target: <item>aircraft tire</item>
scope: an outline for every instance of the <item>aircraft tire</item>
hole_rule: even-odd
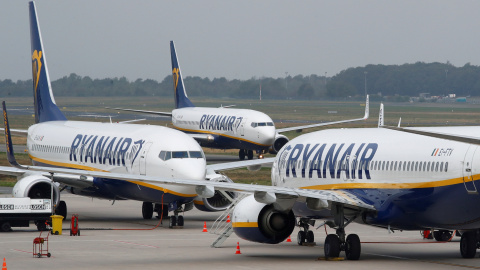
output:
[[[476,236],[476,232],[472,231],[469,231],[462,234],[460,244],[460,251],[463,258],[472,258],[475,256],[476,252],[477,241]]]
[[[253,150],[248,150],[247,152],[248,160],[252,160],[253,158]]]
[[[182,216],[178,216],[177,222],[177,226],[184,226],[184,217]]]
[[[338,236],[334,234],[328,234],[325,240],[324,249],[324,253],[326,258],[334,258],[339,257],[340,251],[340,241]]]
[[[451,236],[452,236],[453,232],[446,230],[441,230],[437,231],[434,231],[433,235],[435,240],[444,242],[450,240]]]
[[[177,225],[177,221],[175,216],[171,215],[173,216],[170,216],[169,224],[169,228],[172,228]]]
[[[306,242],[309,243],[313,243],[314,241],[314,235],[313,231],[309,230],[308,232],[307,230],[306,237]]]
[[[304,231],[300,230],[297,235],[297,241],[298,245],[301,245],[305,242],[306,236]]]
[[[360,258],[361,250],[361,244],[358,235],[354,234],[347,235],[345,249],[346,258],[349,260],[357,260]]]
[[[245,158],[245,153],[244,149],[240,149],[239,152],[239,158],[240,160],[244,160]]]
[[[142,213],[143,219],[152,219],[153,215],[153,203],[147,202],[143,202],[142,207]]]

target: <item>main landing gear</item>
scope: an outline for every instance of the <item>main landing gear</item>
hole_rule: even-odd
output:
[[[168,206],[166,205],[163,206],[163,211],[162,209],[162,205],[160,204],[154,204],[150,202],[143,202],[142,207],[142,215],[144,219],[152,219],[153,215],[154,212],[158,213],[157,219],[158,218],[162,217],[165,218],[168,216]]]
[[[345,251],[346,258],[349,260],[357,260],[360,258],[361,250],[361,245],[360,241],[359,236],[355,234],[351,234],[346,237],[345,228],[348,224],[356,218],[356,215],[346,222],[345,223],[344,210],[343,205],[338,205],[338,204],[331,208],[334,215],[334,224],[328,222],[327,224],[331,227],[336,228],[336,234],[328,234],[325,240],[324,249],[325,257],[330,258],[339,257],[340,251]]]
[[[478,230],[472,231],[467,231],[462,233],[460,243],[460,252],[463,258],[471,258],[475,257],[476,251],[480,246],[480,230],[476,229]]]
[[[309,230],[309,226],[314,226],[315,222],[316,221],[311,219],[305,218],[300,218],[299,223],[296,225],[300,227],[304,230],[300,230],[297,235],[297,241],[298,245],[309,245],[314,243],[314,235],[313,231]]]
[[[248,159],[248,160],[252,160],[253,158],[253,150],[248,150],[240,149],[239,152],[239,158],[240,160],[244,160],[247,155]]]

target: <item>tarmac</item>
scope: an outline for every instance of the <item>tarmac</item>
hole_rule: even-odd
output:
[[[442,243],[431,240],[423,240],[418,231],[389,233],[384,229],[362,225],[352,224],[347,227],[347,233],[358,233],[362,242],[362,255],[359,261],[326,261],[323,257],[323,242],[325,238],[325,228],[314,229],[317,245],[312,247],[296,245],[297,228],[292,235],[292,242],[272,245],[249,242],[239,238],[234,234],[219,248],[209,247],[218,236],[211,233],[211,226],[220,213],[209,213],[193,210],[185,213],[185,226],[181,229],[168,229],[168,220],[163,220],[163,224],[152,230],[159,223],[159,219],[143,220],[141,216],[141,202],[133,201],[116,201],[112,206],[112,201],[94,199],[62,193],[62,199],[67,202],[69,216],[75,213],[79,215],[80,236],[70,236],[70,218],[63,222],[63,234],[48,236],[50,257],[35,258],[32,253],[33,239],[40,236],[33,223],[29,228],[14,228],[12,232],[0,233],[0,261],[5,257],[8,269],[186,269],[310,269],[315,268],[336,269],[446,269],[480,268],[480,251],[475,259],[462,259],[459,250],[459,237],[454,237],[452,242]],[[210,232],[201,232],[205,221]],[[234,254],[239,241],[241,254]],[[334,233],[333,229],[327,228],[328,233]],[[47,237],[45,231],[41,237]]]

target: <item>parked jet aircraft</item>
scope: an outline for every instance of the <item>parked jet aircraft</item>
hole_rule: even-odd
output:
[[[460,243],[460,254],[466,258],[474,257],[479,244],[480,226],[480,196],[477,189],[480,173],[480,159],[477,150],[480,138],[474,135],[480,131],[478,127],[390,128],[333,129],[314,132],[300,136],[287,143],[273,160],[272,173],[272,186],[249,185],[224,182],[205,181],[169,176],[130,174],[126,169],[105,171],[93,170],[102,166],[90,164],[93,156],[89,150],[98,148],[87,143],[77,144],[73,141],[67,154],[71,160],[84,161],[87,165],[66,161],[66,168],[50,167],[43,165],[59,165],[41,161],[38,166],[24,166],[17,163],[14,156],[6,111],[4,107],[5,130],[8,160],[16,169],[0,168],[3,172],[16,171],[37,176],[41,173],[47,173],[56,178],[72,179],[95,185],[101,189],[105,186],[120,189],[126,185],[141,193],[144,189],[167,186],[171,190],[178,187],[186,194],[195,194],[204,197],[212,196],[216,190],[250,192],[254,194],[240,201],[233,212],[233,227],[238,236],[248,240],[274,244],[283,241],[291,234],[297,222],[303,228],[298,235],[299,242],[313,241],[314,235],[310,228],[316,219],[327,219],[326,224],[336,229],[336,233],[328,235],[325,240],[324,250],[327,257],[336,257],[344,250],[348,259],[359,259],[361,251],[360,238],[355,234],[346,235],[345,229],[351,221],[394,230],[418,230],[434,228],[449,230],[459,229],[463,231]],[[56,130],[78,127],[73,122],[57,119],[55,123],[42,122],[43,115],[63,117],[52,108],[56,107],[54,102],[44,103],[38,102],[39,111],[48,113],[39,115],[40,123],[32,127],[40,127],[47,124]],[[110,159],[123,166],[122,144],[117,142],[113,154],[108,155]],[[49,139],[41,134],[32,134],[29,138],[29,147]],[[236,166],[231,164],[220,164],[207,168],[207,173]],[[53,101],[47,91],[36,91],[36,99]],[[40,72],[39,80],[34,79],[34,85],[45,85],[46,72]],[[268,162],[268,160],[255,160],[247,164],[259,164]],[[34,74],[41,69],[34,65]],[[152,196],[163,196],[166,192]],[[89,139],[82,136],[81,141]],[[43,86],[39,89],[51,89]],[[126,150],[125,156],[131,153]]]
[[[253,159],[253,151],[256,151],[260,158],[267,152],[276,153],[290,140],[285,136],[280,134],[284,132],[342,123],[364,120],[368,118],[368,96],[366,103],[365,114],[363,118],[331,122],[277,129],[275,128],[273,120],[266,114],[258,111],[246,109],[237,109],[222,107],[218,108],[204,107],[195,107],[188,97],[185,89],[178,59],[173,41],[170,42],[173,80],[174,85],[175,109],[171,112],[162,112],[139,110],[116,108],[113,109],[169,116],[172,116],[172,123],[175,128],[190,134],[199,142],[201,146],[219,149],[239,149],[239,156],[240,160],[244,160],[246,155],[249,159]]]
[[[52,91],[34,2],[29,2],[30,16],[35,122],[28,130],[15,130],[15,134],[26,136],[28,153],[35,166],[62,167],[83,170],[121,173],[128,175],[144,175],[205,181],[206,164],[203,152],[198,143],[185,133],[172,129],[158,126],[72,121],[68,121],[56,104]],[[170,219],[171,225],[183,226],[183,217],[177,215],[181,211],[186,211],[192,208],[197,193],[193,187],[147,184],[131,181],[118,182],[111,178],[85,177],[73,177],[69,175],[55,175],[52,180],[58,184],[53,185],[49,174],[34,173],[23,170],[13,170],[7,167],[0,170],[0,173],[15,175],[19,179],[13,190],[14,197],[50,198],[52,185],[58,213],[66,217],[66,203],[60,200],[59,186],[75,194],[112,200],[127,199],[143,201],[142,212],[144,218],[151,218],[154,211],[165,217],[171,210],[175,213]],[[216,211],[224,209],[231,203],[220,194],[216,194],[212,197],[196,199],[198,208],[205,211]],[[209,174],[209,179],[216,176]]]
[[[326,219],[325,224],[336,229],[336,233],[328,235],[325,240],[324,249],[326,257],[338,257],[342,250],[348,259],[355,260],[360,258],[361,250],[360,237],[355,234],[346,234],[345,229],[352,221],[391,230],[421,230],[426,229],[461,230],[460,253],[465,258],[474,257],[480,244],[480,211],[478,207],[480,200],[477,187],[480,174],[480,160],[477,150],[480,138],[471,135],[480,132],[479,127],[443,127],[406,129],[395,127],[387,128],[333,129],[314,132],[300,136],[287,143],[276,156],[272,168],[272,186],[256,186],[231,183],[212,182],[201,185],[194,181],[179,179],[172,180],[143,176],[136,176],[138,182],[196,186],[200,190],[233,190],[250,192],[254,194],[242,200],[235,207],[232,221],[234,230],[238,236],[251,241],[274,244],[284,241],[298,224],[302,229],[298,234],[298,243],[314,242],[314,233],[308,228],[314,225],[316,219]],[[105,177],[103,172],[80,172],[58,169],[52,173],[82,174],[86,176]],[[48,171],[48,168],[28,168],[32,170]],[[129,179],[125,176],[115,174],[116,179]]]

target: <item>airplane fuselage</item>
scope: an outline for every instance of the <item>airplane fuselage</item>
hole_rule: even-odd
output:
[[[215,139],[211,141],[202,141],[201,145],[207,147],[221,149],[233,149],[264,150],[269,148],[274,142],[276,133],[272,119],[266,114],[256,111],[244,109],[218,108],[192,107],[187,107],[183,108],[172,110],[172,122],[175,128],[188,133],[205,134],[209,134]]]
[[[378,210],[376,214],[367,214],[357,219],[358,222],[375,225],[401,229],[442,228],[447,229],[470,229],[480,227],[480,211],[477,207],[480,203],[480,196],[477,191],[478,181],[480,177],[480,154],[476,145],[383,129],[344,129],[326,130],[303,135],[296,138],[284,146],[277,156],[272,169],[272,185],[319,190],[334,190],[351,193],[372,205]],[[294,210],[297,215],[321,218],[329,215],[329,212],[311,211],[302,204],[297,204]],[[462,135],[478,134],[480,127],[451,129],[447,132]],[[441,132],[442,128],[435,128],[436,132]]]
[[[28,129],[27,146],[29,154],[34,164],[40,166],[51,166],[96,171],[165,177],[188,179],[203,181],[205,177],[205,168],[206,164],[201,147],[194,140],[184,133],[164,127],[156,126],[69,121],[51,121],[33,125]],[[109,179],[94,179],[95,185],[103,191],[106,197],[113,193],[115,198],[157,202],[160,203],[164,194],[163,203],[177,200],[181,202],[190,201],[197,195],[193,187],[188,187],[165,185],[148,185],[134,181],[126,182]]]

